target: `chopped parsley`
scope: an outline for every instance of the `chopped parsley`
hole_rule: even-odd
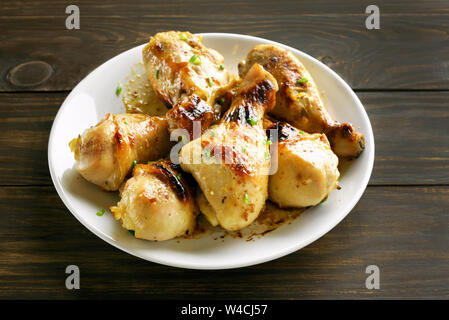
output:
[[[303,131],[299,130],[298,129],[299,134],[304,135],[305,133]]]
[[[159,70],[160,69],[156,70],[156,79],[160,78],[159,77]]]
[[[296,83],[300,84],[298,83],[307,83],[308,81],[308,79],[306,78],[300,78],[302,79],[298,79],[297,78]]]
[[[180,35],[180,40],[184,41],[188,40],[187,36],[183,33]]]
[[[246,193],[245,192],[244,199],[244,203],[247,204],[248,204],[249,200],[249,195]]]
[[[221,98],[217,100],[218,104],[222,105],[225,101],[224,98]]]
[[[122,86],[120,82],[117,84],[116,90],[115,92],[117,96],[119,96],[122,90]]]
[[[95,214],[98,216],[103,216],[105,212],[105,209],[102,209]]]
[[[182,173],[180,173],[177,175],[177,179],[180,180],[182,175]]]
[[[217,135],[216,134],[214,130],[211,130],[211,135],[213,136]]]
[[[124,122],[124,124],[128,125],[128,123],[125,119]]]
[[[133,169],[137,164],[137,160],[134,160],[132,166]]]
[[[205,155],[209,158],[211,157],[211,150],[209,149],[205,149],[204,151]]]
[[[270,141],[266,136],[264,140],[265,140],[264,143],[265,141],[265,145],[271,145],[272,143],[271,139]]]
[[[190,58],[189,62],[196,65],[201,65],[201,61],[197,55],[195,54]]]
[[[206,80],[208,80],[208,83],[211,88],[213,85],[212,78],[210,77]]]
[[[259,117],[252,117],[254,118],[250,118],[246,121],[253,126],[257,123],[259,119],[257,118]]]
[[[225,68],[221,63],[219,67],[220,70],[224,70]]]
[[[242,152],[246,152],[246,147],[244,145],[242,148]]]

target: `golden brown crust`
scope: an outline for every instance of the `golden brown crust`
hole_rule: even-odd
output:
[[[76,167],[80,174],[87,180],[107,190],[117,190],[133,166],[134,162],[144,162],[158,159],[165,156],[169,151],[173,143],[170,140],[167,119],[152,117],[142,114],[108,114],[95,126],[86,130],[83,134],[71,141],[69,145],[71,149],[75,153]]]
[[[237,88],[232,100],[231,106],[224,116],[222,122],[236,122],[242,124],[247,124],[251,125],[252,120],[257,121],[262,119],[265,113],[272,109],[276,102],[276,93],[278,89],[278,85],[276,79],[262,68],[259,64],[254,64]]]
[[[270,45],[257,45],[248,54],[245,62],[239,63],[239,72],[240,76],[246,74],[251,66],[256,63],[260,64],[275,77],[278,82],[279,88],[276,98],[276,106],[271,112],[272,115],[280,119],[287,121],[296,127],[309,133],[325,133],[328,137],[335,153],[340,156],[347,157],[355,157],[364,149],[364,142],[363,135],[355,130],[351,124],[347,123],[342,124],[332,119],[321,100],[319,92],[310,74],[300,62],[288,51],[276,46]]]
[[[258,64],[254,64],[237,88],[232,100],[231,106],[222,119],[221,123],[228,123],[231,129],[239,125],[262,128],[263,124],[263,118],[266,112],[275,106],[276,99],[276,94],[278,87],[276,80]],[[248,154],[242,151],[240,146],[221,146],[221,155],[223,159],[227,159],[226,163],[237,175],[253,175],[257,170],[258,163],[249,160]],[[242,130],[241,132],[243,140],[248,142],[252,138],[249,136],[245,136]]]
[[[136,238],[149,240],[162,241],[191,233],[195,229],[197,210],[188,185],[180,175],[179,171],[167,160],[161,160],[150,164],[139,164],[134,167],[133,176],[124,183],[120,193],[120,200],[115,207],[111,205],[110,209],[116,219],[121,221],[123,227],[129,230],[133,230]]]
[[[171,131],[179,128],[187,130],[191,138],[193,137],[194,131],[193,127],[194,121],[199,122],[201,130],[200,134],[212,124],[215,120],[215,115],[214,111],[210,105],[194,94],[189,97],[189,98],[168,111],[166,115],[169,125]]]
[[[172,190],[177,196],[180,201],[190,201],[193,199],[191,191],[186,179],[182,178],[182,174],[179,165],[174,165],[171,161],[163,159],[149,164],[142,164],[136,165],[133,171],[133,176],[153,174],[157,175],[158,177],[170,186]]]
[[[187,32],[182,32],[171,31],[167,32],[158,33],[151,38],[148,44],[143,50],[143,58],[149,80],[153,88],[162,101],[169,106],[174,106],[190,95],[195,94],[213,106],[217,93],[221,92],[220,89],[227,86],[232,80],[232,76],[224,69],[219,66],[224,64],[224,58],[216,51],[206,47],[201,43],[202,38]]]
[[[270,166],[270,157],[262,120],[266,110],[270,109],[275,103],[275,95],[277,88],[276,80],[259,65],[255,65],[234,91],[230,107],[218,125],[207,129],[200,139],[194,140],[182,147],[180,154],[180,161],[182,168],[194,177],[212,208],[217,220],[222,227],[228,230],[238,230],[244,228],[256,219],[263,207],[268,195],[268,177]],[[193,161],[193,156],[201,151],[201,161]]]

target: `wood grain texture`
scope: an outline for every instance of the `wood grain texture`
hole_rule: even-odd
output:
[[[435,187],[369,187],[360,202],[342,223],[318,241],[303,249],[280,259],[259,265],[241,269],[222,271],[204,271],[186,270],[162,266],[141,260],[114,248],[92,234],[77,221],[62,204],[52,187],[0,187],[0,206],[3,212],[0,218],[0,298],[94,298],[142,298],[151,299],[200,298],[229,299],[370,298],[449,298],[449,246],[449,225],[447,215],[449,207],[449,187]],[[381,288],[378,292],[365,289],[365,267],[372,264],[378,265],[381,271]],[[71,264],[79,265],[81,273],[81,289],[72,291],[65,289],[65,267]]]
[[[115,16],[119,15],[134,16],[142,16],[146,14],[182,16],[191,16],[200,12],[206,15],[252,15],[256,14],[283,15],[295,13],[300,15],[329,13],[336,14],[360,14],[365,12],[365,8],[369,5],[374,4],[372,0],[317,0],[309,1],[287,0],[247,0],[192,0],[187,2],[183,0],[166,0],[162,1],[152,0],[136,0],[125,2],[121,0],[110,0],[106,3],[97,1],[85,0],[74,0],[67,3],[59,0],[28,0],[24,1],[10,0],[2,0],[2,12],[7,16],[57,16],[65,12],[66,5],[73,4],[78,5],[82,14],[86,16]],[[443,13],[449,13],[447,1],[443,0],[429,0],[417,2],[406,0],[378,0],[374,3],[379,6],[382,14],[403,14],[416,13],[420,14]]]
[[[373,128],[375,140],[375,161],[371,184],[449,184],[449,92],[379,92],[377,93],[357,93],[367,111]]]
[[[449,92],[364,92],[358,94],[368,113],[374,130],[376,149],[376,154],[374,170],[370,185],[389,184],[449,184],[449,108]],[[2,129],[0,140],[0,185],[36,185],[40,184],[51,185],[46,155],[50,129],[54,118],[67,93],[23,93],[19,94],[3,93],[0,97],[0,122]]]
[[[121,1],[3,0],[0,7],[1,48],[0,61],[0,299],[99,299],[104,298],[183,299],[279,299],[426,298],[449,299],[449,76],[449,6],[446,0],[412,2],[408,0],[377,0],[381,13],[381,30],[368,31],[365,27],[365,8],[374,2],[367,0],[319,0],[309,1],[287,0],[230,1],[208,0],[145,0]],[[151,34],[171,29],[188,30],[195,32],[227,32],[254,35],[283,43],[299,49],[323,61],[353,87],[367,110],[375,133],[376,157],[370,184],[361,200],[345,220],[322,238],[305,248],[280,259],[248,268],[223,271],[196,271],[166,267],[141,260],[116,249],[93,235],[72,216],[57,195],[48,173],[47,154],[48,135],[55,115],[70,90],[93,69],[121,52],[146,42]],[[381,272],[381,289],[376,291],[365,290],[365,267],[372,264],[379,265]],[[81,268],[81,290],[65,290],[65,267],[74,263]],[[65,7],[70,4],[79,5],[81,13],[81,30],[65,29]],[[31,84],[47,76],[41,84],[19,86],[22,80]]]
[[[284,15],[260,14],[243,15],[239,14],[226,15],[220,14],[212,16],[198,10],[196,15],[166,16],[151,12],[147,13],[143,10],[140,16],[127,16],[121,11],[112,16],[92,15],[81,16],[81,30],[65,30],[65,12],[57,16],[1,16],[0,28],[9,31],[2,34],[2,49],[0,53],[0,91],[43,91],[70,90],[93,69],[119,53],[146,42],[151,34],[171,29],[188,30],[195,32],[227,32],[254,35],[283,43],[299,49],[321,60],[343,77],[354,89],[449,89],[449,39],[446,32],[449,28],[449,20],[447,14],[421,15],[417,14],[381,15],[381,30],[366,30],[365,25],[366,14],[341,15],[337,14],[312,15],[302,15],[292,12]],[[54,71],[48,81],[36,86],[17,86],[8,81],[12,68],[30,61],[42,61],[51,66]],[[31,78],[36,75],[34,69],[25,69],[22,76]]]
[[[51,179],[49,175],[47,152],[48,141],[51,127],[55,116],[67,93],[61,94],[54,94],[35,93],[31,94],[0,94],[0,124],[2,131],[0,138],[0,184],[5,185],[24,185],[51,184]]]

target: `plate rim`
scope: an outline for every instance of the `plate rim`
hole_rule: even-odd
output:
[[[358,97],[349,85],[333,70],[317,59],[301,50],[268,39],[247,35],[231,33],[197,33],[196,35],[211,37],[223,37],[245,39],[249,39],[279,46],[291,51],[295,54],[298,52],[303,55],[325,68],[350,94],[354,101],[356,102],[367,125],[367,134],[365,138],[370,147],[369,149],[365,149],[364,152],[369,152],[368,157],[368,166],[364,172],[363,178],[357,193],[351,198],[351,202],[346,209],[346,213],[336,220],[321,232],[316,234],[305,241],[288,246],[272,254],[251,261],[241,262],[235,262],[220,266],[216,265],[211,265],[203,266],[190,263],[174,263],[151,257],[146,257],[139,253],[123,246],[118,242],[113,239],[108,237],[99,230],[91,225],[80,215],[75,210],[66,196],[64,189],[57,179],[53,163],[55,162],[53,154],[50,151],[53,143],[55,132],[55,123],[57,123],[61,115],[65,105],[69,103],[73,98],[75,90],[94,75],[99,70],[103,68],[114,60],[118,59],[129,52],[147,44],[145,43],[131,48],[107,60],[94,69],[77,84],[66,97],[59,108],[53,121],[47,146],[47,155],[50,174],[53,184],[61,200],[75,218],[91,232],[101,239],[118,249],[138,258],[148,261],[172,267],[200,270],[222,270],[240,268],[256,265],[277,259],[297,251],[316,241],[332,230],[346,218],[360,200],[368,185],[373,170],[375,150],[375,144],[372,126],[365,108]]]

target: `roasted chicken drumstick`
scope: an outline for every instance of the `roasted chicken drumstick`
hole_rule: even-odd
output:
[[[267,130],[267,134],[269,137],[272,133],[276,133],[278,138],[277,149],[277,170],[269,178],[269,199],[276,203],[281,207],[300,207],[315,206],[325,199],[331,191],[337,187],[339,175],[338,166],[338,158],[332,151],[325,134],[309,134],[299,130],[284,122],[272,122],[266,119],[263,124]]]
[[[215,103],[216,96],[225,90],[233,81],[234,77],[230,75],[224,67],[224,59],[217,51],[205,47],[202,43],[202,38],[187,32],[180,32],[170,31],[156,34],[150,40],[143,50],[143,59],[151,85],[157,94],[167,106],[173,107],[185,99],[194,94],[211,105]]]
[[[109,191],[117,190],[135,163],[159,159],[167,155],[173,143],[170,140],[167,119],[149,116],[142,114],[107,114],[104,119],[95,126],[85,130],[83,134],[72,140],[69,145],[75,156],[77,171],[87,180]]]
[[[347,123],[340,123],[332,119],[322,102],[319,92],[310,74],[294,55],[288,51],[273,45],[256,45],[248,54],[245,61],[242,61],[239,65],[239,73],[242,78],[256,62],[261,65],[276,78],[279,86],[279,90],[276,97],[276,105],[271,112],[273,116],[287,121],[291,124],[300,129],[310,133],[325,133],[330,142],[332,149],[338,156],[347,157],[357,157],[364,148],[364,139],[362,134],[357,132],[351,124]]]
[[[177,167],[167,160],[163,160],[148,164],[137,164],[133,171],[133,177],[127,181],[120,193],[122,198],[117,205],[109,208],[116,219],[121,220],[123,228],[134,231],[135,238],[159,241],[167,240],[176,237],[191,234],[194,230],[196,218],[196,211],[194,201],[189,187]]]
[[[275,105],[275,96],[278,89],[276,80],[260,66],[255,64],[247,74],[238,87],[230,107],[218,125],[210,127],[201,137],[182,147],[180,154],[180,162],[182,169],[192,174],[200,187],[214,212],[218,223],[227,230],[238,230],[247,226],[256,219],[263,207],[267,198],[268,176],[270,164],[270,156],[262,119],[266,111],[270,110]],[[201,159],[194,159],[201,153]]]

